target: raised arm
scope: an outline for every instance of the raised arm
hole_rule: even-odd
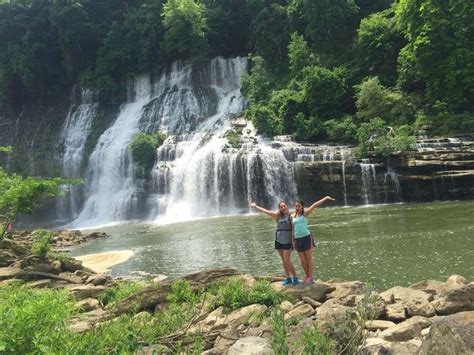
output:
[[[327,196],[322,199],[318,201],[317,201],[307,208],[306,207],[304,213],[305,217],[308,217],[314,210],[314,209],[319,207],[323,204],[328,201],[334,201],[335,199],[329,196]]]
[[[273,218],[277,218],[277,213],[273,211],[271,211],[259,206],[253,201],[249,201],[249,207],[253,208],[259,211],[264,213],[269,216]]]

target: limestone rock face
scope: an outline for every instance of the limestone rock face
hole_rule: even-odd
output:
[[[416,316],[396,325],[385,330],[380,334],[380,338],[389,341],[396,341],[398,342],[407,341],[413,338],[421,336],[421,330],[427,327],[431,324],[428,319],[420,316]]]
[[[229,349],[227,353],[229,355],[267,355],[274,354],[273,350],[269,342],[263,338],[255,337],[247,337],[239,340],[232,345]]]
[[[386,291],[381,293],[380,296],[385,302],[390,304],[395,302],[403,304],[405,308],[407,313],[409,317],[415,316],[419,316],[430,317],[435,315],[435,310],[429,301],[432,299],[432,295],[425,292],[409,288],[396,286]]]
[[[440,317],[434,321],[427,336],[423,341],[420,350],[420,354],[425,355],[434,354],[457,355],[466,354],[464,355],[473,354],[474,350],[474,311],[470,311],[468,312],[462,312],[444,317]]]

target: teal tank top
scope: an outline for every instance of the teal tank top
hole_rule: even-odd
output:
[[[310,232],[308,228],[308,221],[304,215],[297,217],[293,217],[292,219],[294,227],[294,234],[295,238],[299,238],[304,237],[310,235]]]

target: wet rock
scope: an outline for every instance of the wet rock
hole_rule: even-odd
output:
[[[455,355],[462,354],[472,354],[474,350],[474,311],[467,312],[463,312],[436,319],[431,326],[429,334],[423,339],[420,351],[420,354],[424,355],[437,354],[451,354]]]
[[[257,337],[247,337],[237,341],[235,344],[230,347],[227,353],[229,355],[257,355],[274,354],[273,350],[269,342],[265,339]]]
[[[425,328],[430,326],[430,322],[427,318],[419,316],[415,316],[407,320],[383,331],[379,336],[381,338],[388,341],[395,341],[400,342],[409,340],[413,338],[421,336],[421,330]]]

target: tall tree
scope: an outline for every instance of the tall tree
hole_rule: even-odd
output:
[[[401,0],[396,9],[397,21],[408,43],[402,50],[399,57],[399,81],[406,89],[415,81],[422,81],[426,86],[426,98],[430,104],[453,112],[474,111],[474,1],[468,0]]]
[[[205,58],[207,54],[208,44],[206,36],[207,27],[205,15],[205,8],[204,4],[191,0],[168,0],[163,6],[163,24],[166,29],[163,46],[169,57],[173,59],[201,59]]]

